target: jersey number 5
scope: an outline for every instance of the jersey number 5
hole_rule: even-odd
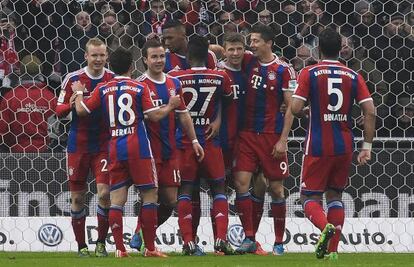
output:
[[[337,111],[342,107],[343,101],[343,96],[342,91],[334,85],[341,85],[342,83],[342,79],[340,78],[328,78],[328,95],[334,94],[337,95],[338,101],[337,99],[337,104],[333,106],[330,103],[327,108],[327,109],[331,111]]]

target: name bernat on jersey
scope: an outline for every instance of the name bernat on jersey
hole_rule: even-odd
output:
[[[327,121],[347,121],[347,114],[325,114],[323,115],[325,123]]]
[[[117,137],[122,136],[129,135],[134,133],[134,128],[132,127],[126,127],[128,128],[120,129],[113,129],[111,132],[112,137]]]

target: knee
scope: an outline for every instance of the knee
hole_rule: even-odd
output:
[[[250,184],[248,180],[247,182],[247,179],[240,178],[236,178],[234,181],[234,185],[236,189],[237,193],[247,193],[249,190]]]
[[[326,195],[326,199],[329,203],[329,201],[337,200],[341,200],[342,196],[342,193],[337,191],[332,190],[328,190],[327,192],[326,190],[325,197]]]
[[[83,206],[85,203],[85,195],[81,193],[75,193],[77,194],[72,194],[71,197],[71,204],[74,206]]]
[[[105,190],[98,192],[98,203],[103,206],[108,207],[110,204],[110,195],[109,190]]]

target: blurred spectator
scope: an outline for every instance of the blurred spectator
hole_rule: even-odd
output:
[[[6,90],[14,86],[17,81],[16,76],[19,72],[18,55],[16,50],[14,41],[16,36],[15,25],[15,21],[12,16],[0,11],[0,91],[0,95]]]
[[[300,72],[304,67],[309,65],[316,64],[317,62],[316,58],[317,60],[318,57],[315,51],[317,50],[313,49],[313,51],[308,45],[304,44],[297,48],[296,51],[296,57],[291,60],[291,63],[296,72]]]
[[[42,81],[41,76],[40,60],[36,57],[29,55],[23,58],[21,62],[21,72],[23,73],[20,79],[20,85],[7,93],[0,104],[0,135],[2,138],[0,141],[3,147],[6,151],[15,152],[46,152],[49,140],[48,135],[48,121],[50,117],[54,115],[57,101],[54,94],[50,91]]]
[[[208,33],[208,26],[215,21],[215,14],[221,10],[221,6],[220,1],[216,0],[182,0],[181,3],[180,8],[185,11],[183,22],[186,28],[188,34],[196,33],[205,37]]]
[[[144,22],[140,26],[140,32],[145,36],[150,35],[148,34],[154,33],[161,36],[162,30],[162,26],[168,21],[172,20],[172,15],[166,10],[165,1],[163,0],[153,0],[149,2],[149,10],[144,10]]]
[[[69,29],[70,33],[64,32],[64,28],[63,30],[58,32],[60,37],[58,50],[59,60],[56,65],[55,73],[60,77],[64,76],[66,73],[74,71],[81,68],[84,64],[85,60],[84,56],[85,52],[84,48],[88,39],[98,36],[98,29],[91,23],[90,16],[86,11],[81,11],[75,15],[75,25]],[[69,36],[69,38],[65,39],[64,36]]]

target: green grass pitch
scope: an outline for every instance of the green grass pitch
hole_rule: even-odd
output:
[[[314,254],[310,253],[287,253],[282,256],[263,256],[249,255],[227,256],[218,256],[210,254],[203,257],[195,257],[183,256],[176,254],[170,254],[170,258],[145,258],[134,252],[131,257],[118,259],[113,257],[113,253],[107,258],[78,258],[76,253],[35,253],[13,252],[0,252],[0,267],[12,267],[16,266],[29,267],[80,267],[84,266],[93,267],[100,267],[123,266],[131,267],[135,266],[168,267],[172,266],[183,267],[187,266],[194,267],[201,267],[230,266],[228,267],[257,266],[267,267],[274,266],[283,267],[296,266],[300,267],[325,266],[345,266],[349,267],[370,266],[376,267],[383,266],[397,266],[401,267],[414,266],[414,254],[374,253],[344,253],[339,255],[338,261],[317,260]]]

